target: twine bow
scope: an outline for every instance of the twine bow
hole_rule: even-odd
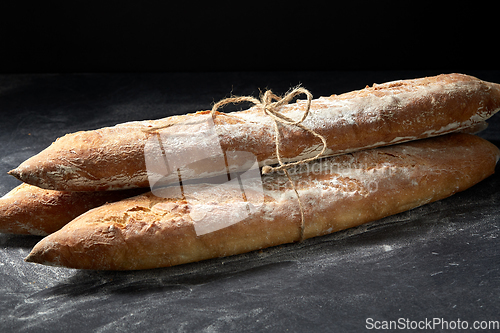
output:
[[[280,165],[277,167],[265,166],[261,169],[263,174],[282,170],[287,177],[298,199],[301,216],[300,235],[300,242],[304,239],[305,222],[303,205],[298,192],[292,179],[287,169],[302,164],[319,159],[323,154],[327,147],[326,139],[321,135],[302,124],[309,114],[311,105],[312,95],[307,89],[301,87],[297,87],[283,97],[279,97],[269,90],[264,93],[259,100],[251,96],[237,96],[224,99],[214,104],[211,111],[212,116],[215,117],[215,113],[220,107],[230,103],[234,104],[244,102],[249,102],[254,104],[263,111],[266,115],[270,116],[273,120],[275,132],[276,156]],[[285,164],[282,160],[280,152],[280,139],[279,124],[283,124],[287,125],[296,126],[310,133],[321,140],[323,145],[322,150],[316,156],[298,161]],[[294,120],[286,116],[279,112],[279,108],[287,104],[296,96],[304,93],[307,97],[306,107],[302,116],[299,120]]]

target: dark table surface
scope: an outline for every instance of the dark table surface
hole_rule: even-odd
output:
[[[357,332],[393,321],[403,328],[434,323],[436,328],[472,326],[475,321],[500,321],[500,168],[497,173],[468,190],[441,201],[430,204],[356,228],[318,238],[241,255],[162,269],[125,272],[82,271],[25,263],[23,259],[40,237],[0,234],[0,332],[116,332],[121,331],[202,332],[256,332],[265,331],[288,332]],[[316,97],[341,93],[386,81],[439,74],[436,70],[423,71],[289,72],[150,73],[98,74],[34,74],[0,75],[0,197],[20,183],[5,173],[43,149],[58,137],[70,132],[93,129],[133,120],[153,119],[211,108],[212,103],[230,95],[259,95],[259,89],[271,89],[278,94],[300,83]],[[479,135],[499,145],[500,141],[500,115],[491,118],[489,128]],[[500,71],[464,71],[487,81],[500,82]]]

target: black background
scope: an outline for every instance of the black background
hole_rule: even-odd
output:
[[[333,3],[318,2],[296,3],[276,1],[241,3],[227,1],[211,2],[196,2],[108,1],[98,4],[85,1],[74,1],[55,5],[43,3],[3,2],[0,6],[0,34],[1,40],[0,73],[132,72],[211,71],[289,71],[429,69],[447,70],[498,69],[497,20],[494,9],[468,3],[444,5],[434,2],[351,1],[347,3]]]

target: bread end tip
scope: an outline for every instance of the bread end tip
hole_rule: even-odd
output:
[[[28,255],[24,259],[25,262],[34,263],[48,266],[61,267],[66,267],[60,263],[61,257],[56,253],[54,253],[54,249],[49,247],[45,242],[43,238],[38,244],[37,243]]]
[[[39,263],[38,259],[37,261],[36,255],[32,254],[34,253],[32,252],[30,253],[29,253],[27,257],[24,258],[24,261],[27,262],[35,263]]]
[[[36,253],[30,252],[27,257],[24,258],[25,263],[26,262],[40,264],[50,266],[57,266],[52,263],[45,260],[44,261],[43,255],[40,255]]]
[[[39,246],[40,242],[34,246],[34,247],[30,252],[24,259],[25,262],[35,263],[42,264],[46,261],[45,254],[44,256],[45,251],[41,250]]]
[[[18,179],[20,178],[20,173],[18,169],[16,168],[17,169],[13,169],[7,172],[9,175],[13,176]]]

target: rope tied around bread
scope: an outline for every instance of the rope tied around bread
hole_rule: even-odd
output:
[[[287,169],[298,165],[303,164],[319,159],[324,153],[327,147],[327,143],[325,138],[311,129],[302,124],[309,114],[312,100],[312,95],[307,89],[300,87],[296,87],[283,97],[277,96],[270,90],[265,91],[265,93],[261,95],[261,99],[259,100],[251,96],[237,96],[226,98],[214,104],[211,111],[212,117],[215,117],[219,108],[230,103],[235,104],[243,102],[249,102],[254,104],[273,120],[275,135],[276,156],[279,163],[277,167],[265,166],[261,169],[263,174],[279,171],[283,171],[291,185],[298,199],[301,216],[300,235],[300,242],[304,239],[305,222],[303,205],[296,187]],[[322,140],[323,148],[319,153],[313,157],[300,160],[296,162],[284,163],[280,153],[280,136],[279,125],[285,125],[296,126]],[[286,105],[296,97],[296,96],[303,94],[307,95],[306,106],[303,115],[299,120],[293,120],[278,111],[282,106]]]
[[[301,216],[300,235],[300,242],[304,239],[305,222],[303,205],[300,196],[290,175],[287,169],[319,159],[325,153],[327,146],[326,138],[301,123],[309,116],[312,99],[312,95],[307,89],[300,87],[296,87],[289,92],[283,97],[278,96],[270,90],[265,91],[260,100],[251,96],[235,96],[223,99],[213,105],[211,112],[212,117],[215,118],[219,108],[228,104],[236,104],[244,102],[253,103],[256,107],[261,109],[264,113],[272,119],[275,133],[276,156],[279,163],[278,167],[264,166],[261,173],[266,174],[278,171],[283,171],[291,185],[298,199]],[[308,132],[321,140],[323,147],[321,151],[313,157],[307,158],[294,162],[284,163],[280,153],[280,144],[281,144],[279,128],[280,124],[299,127],[301,129]],[[279,112],[280,108],[289,103],[297,96],[302,94],[306,95],[307,99],[303,115],[299,120],[294,120]],[[161,129],[167,128],[175,124],[170,123],[162,126],[147,128],[142,131],[149,133],[155,132]]]

